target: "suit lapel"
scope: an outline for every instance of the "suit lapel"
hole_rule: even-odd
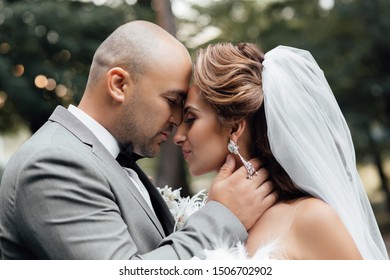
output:
[[[174,220],[166,203],[154,184],[150,180],[137,164],[134,164],[134,170],[138,175],[148,192],[150,196],[152,204],[155,210],[155,212],[164,229],[165,234],[168,235],[172,233],[174,226]]]
[[[58,123],[69,131],[74,135],[82,142],[92,148],[92,152],[97,156],[112,174],[112,178],[115,178],[122,186],[126,186],[126,188],[129,192],[136,200],[144,210],[160,233],[162,237],[165,237],[165,232],[169,231],[164,229],[140,193],[133,184],[123,169],[108,151],[95,136],[82,122],[66,109],[62,106],[58,106],[48,120]],[[146,185],[148,180],[150,185],[151,184],[144,173],[143,173],[138,166],[139,171],[136,171],[139,175],[142,182]],[[166,224],[166,218],[160,219],[162,224]],[[159,213],[160,209],[155,209],[156,214]],[[154,186],[155,192],[159,193]],[[157,196],[154,192],[153,197]],[[164,209],[164,215],[167,213]],[[154,205],[153,201],[157,199],[153,199],[152,204]],[[162,201],[161,194],[160,196]]]

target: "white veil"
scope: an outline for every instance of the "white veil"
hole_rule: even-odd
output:
[[[354,147],[348,126],[321,69],[308,51],[282,46],[280,46],[266,53],[263,65],[263,85],[265,108],[269,140],[274,156],[298,187],[308,193],[325,201],[335,209],[352,236],[364,259],[388,259],[388,254],[363,185],[356,168]]]

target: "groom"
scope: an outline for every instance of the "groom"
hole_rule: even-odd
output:
[[[189,218],[183,230],[172,233],[173,223],[169,210],[154,186],[140,169],[135,162],[138,157],[154,157],[158,155],[160,147],[174,127],[182,122],[182,105],[188,89],[191,73],[191,59],[185,47],[169,34],[154,24],[142,21],[134,21],[119,27],[98,48],[93,59],[85,92],[78,107],[71,106],[67,109],[59,106],[44,125],[17,151],[7,164],[0,187],[0,244],[4,259],[189,259],[217,241],[229,236],[232,242],[247,240],[247,231],[269,206],[277,199],[266,183],[259,188],[267,178],[262,171],[250,180],[246,179],[246,171],[242,168],[231,174],[234,167],[234,161],[228,159],[210,190],[209,202],[200,210]],[[255,167],[259,170],[259,162],[254,162]]]

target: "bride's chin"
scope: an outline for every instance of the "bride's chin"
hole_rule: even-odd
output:
[[[217,173],[221,170],[217,169],[219,170],[209,170],[193,171],[189,170],[189,174],[194,177],[200,176],[212,173],[215,174],[219,174]]]
[[[203,174],[196,171],[193,171],[189,170],[190,175],[195,177],[198,176],[203,175]]]
[[[191,176],[199,176],[203,175],[207,173],[209,173],[209,172],[202,170],[198,170],[189,168],[189,172]]]

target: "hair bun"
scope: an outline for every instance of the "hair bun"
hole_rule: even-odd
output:
[[[264,60],[264,54],[258,47],[253,44],[249,43],[239,43],[237,46],[238,49],[243,55],[252,60],[260,62],[262,64]]]

